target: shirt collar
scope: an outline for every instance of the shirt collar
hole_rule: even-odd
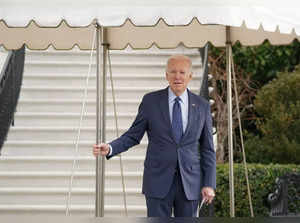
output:
[[[188,99],[188,94],[187,89],[179,96],[181,100],[182,103],[183,101],[183,104],[187,103]],[[169,86],[168,88],[169,102],[173,102],[175,99],[177,97],[171,89]]]

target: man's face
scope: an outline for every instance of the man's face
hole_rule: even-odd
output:
[[[171,89],[176,95],[176,96],[180,96],[185,90],[186,89],[188,84],[192,77],[192,74],[190,69],[190,65],[188,61],[183,59],[173,59],[171,60],[170,60],[167,68],[166,77],[169,83],[169,85]]]

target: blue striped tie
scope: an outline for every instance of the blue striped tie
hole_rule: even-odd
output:
[[[179,101],[182,100],[178,97],[176,97],[175,100],[175,102],[173,106],[172,121],[172,129],[175,139],[176,143],[179,143],[181,138],[183,134],[183,130],[182,115],[180,103]]]

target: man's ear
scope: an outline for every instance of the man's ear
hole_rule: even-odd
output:
[[[168,79],[168,73],[166,71],[165,75],[167,81]]]

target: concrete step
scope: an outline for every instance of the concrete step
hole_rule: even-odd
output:
[[[114,67],[142,67],[146,66],[159,67],[165,67],[169,55],[167,56],[155,58],[153,57],[148,58],[148,55],[133,55],[135,54],[124,57],[120,60],[115,59],[111,57],[111,65],[114,69]],[[49,58],[49,55],[48,58],[27,58],[25,62],[27,66],[28,65],[35,65],[39,66],[42,65],[46,66],[48,65],[65,66],[83,66],[87,67],[91,64],[91,66],[96,66],[96,57],[92,58],[91,63],[90,64],[90,57],[87,57],[84,59],[79,60],[74,57],[70,56],[60,60],[56,57]],[[192,57],[193,68],[201,68],[201,62],[200,58],[195,56],[196,57]],[[109,63],[106,64],[109,66]]]
[[[59,141],[61,142],[55,140],[51,141],[44,141],[12,140],[7,140],[4,145],[1,152],[2,156],[51,156],[55,154],[55,156],[62,157],[74,156],[76,149],[76,144],[72,141]],[[146,150],[147,144],[146,140],[142,140],[140,145],[138,145],[123,153],[122,152],[122,157],[139,156],[145,156],[145,152]],[[78,145],[78,154],[81,156],[91,156],[92,152],[92,145],[95,144],[95,141],[80,141]]]
[[[21,90],[20,98],[21,100],[26,99],[36,99],[49,98],[53,99],[55,98],[60,99],[64,98],[65,99],[82,99],[83,101],[84,96],[85,88],[63,87],[55,87],[57,88],[43,86],[37,87],[29,87],[23,86]],[[128,98],[137,100],[141,100],[143,95],[149,92],[154,89],[150,88],[140,87],[140,89],[135,89],[131,87],[126,87],[122,88],[115,88],[115,93],[116,99],[128,99]],[[96,88],[88,88],[87,98],[92,99],[96,98]],[[112,94],[110,89],[108,89],[107,94],[107,99],[112,99]]]
[[[65,99],[84,99],[85,88],[63,87],[47,87],[43,86],[37,87],[29,87],[23,86],[21,90],[20,98],[21,100],[26,99],[36,99],[49,98],[53,99],[55,98],[60,99],[64,98]],[[123,87],[115,88],[115,94],[116,100],[122,100],[130,98],[136,100],[141,100],[144,95],[149,92],[162,89],[161,87],[147,87]],[[96,98],[96,88],[89,88],[87,92],[87,98],[92,99]],[[112,92],[109,87],[107,90],[107,99],[110,100],[112,99]],[[198,94],[200,88],[188,88],[194,93]],[[166,85],[163,87],[167,87],[167,83]]]
[[[15,214],[25,216],[45,217],[52,216],[50,217],[59,216],[66,216],[66,205],[0,205],[0,216]],[[70,208],[70,215],[73,216],[81,216],[79,217],[88,216],[94,218],[95,214],[94,209],[95,211],[95,205],[72,205]],[[104,217],[126,217],[123,205],[105,205],[104,211]],[[128,207],[128,217],[146,217],[146,207],[138,205],[132,205]]]
[[[19,188],[28,187],[36,188],[43,187],[68,187],[70,181],[71,175],[71,171],[29,171],[31,172],[23,171],[0,171],[0,179],[1,177],[0,187],[21,187]],[[95,172],[89,171],[80,171],[74,173],[73,184],[73,188],[89,187],[94,188],[95,186]],[[140,171],[138,172],[125,172],[124,174],[125,184],[127,188],[142,188],[142,172]],[[120,172],[105,172],[105,188],[120,188],[122,185],[122,180]]]
[[[48,74],[43,73],[39,74],[28,74],[24,75],[23,86],[44,86],[51,87],[51,86],[55,87],[60,86],[85,87],[87,84],[91,87],[96,86],[96,78],[95,74],[91,74],[87,83],[87,74],[83,75],[84,74],[69,74],[63,75],[52,73]],[[117,74],[113,73],[113,83],[114,87],[124,87],[132,85],[134,83],[135,86],[149,86],[149,84],[155,87],[162,87],[166,86],[166,81],[164,73],[160,74],[147,74],[143,75],[137,74],[130,74],[126,75],[122,74]],[[194,86],[195,87],[200,86],[200,81],[201,81],[199,76],[195,76],[189,85],[190,87]],[[108,75],[107,82],[108,86],[111,86],[111,80]]]
[[[73,111],[81,112],[83,100],[79,99],[60,99],[44,98],[39,99],[20,99],[18,102],[17,111],[24,112],[75,112]],[[137,113],[138,107],[141,101],[130,99],[124,99],[122,100],[117,100],[116,105],[117,113],[123,112],[125,113],[130,112]],[[85,103],[85,107],[87,112],[96,113],[96,98],[94,99],[88,99]],[[108,99],[107,104],[107,111],[113,112],[114,110],[113,101]]]
[[[31,140],[36,139],[50,141],[76,141],[78,133],[78,127],[18,127],[15,126],[10,128],[10,132],[9,132],[7,140]],[[96,136],[96,127],[82,127],[80,130],[80,140],[94,140],[95,142]],[[107,127],[106,130],[106,142],[116,138],[116,133],[115,128]],[[119,135],[123,134],[130,126],[123,127],[125,126],[119,126]]]
[[[60,205],[64,204],[67,205],[69,201],[69,188],[66,187],[60,188],[43,187],[39,188],[28,188],[9,187],[5,188],[0,188],[0,197],[1,195],[0,205],[41,205],[39,204],[48,205]],[[69,205],[91,205],[95,204],[95,188],[75,188],[70,191],[70,201]],[[114,205],[124,205],[123,191],[122,187],[118,189],[105,189],[105,197],[104,203],[109,206]],[[130,188],[126,190],[126,205],[134,205],[145,206],[145,200],[144,196],[139,188]]]
[[[65,58],[65,60],[57,60],[57,58],[50,59],[46,60],[36,59],[37,60],[30,59],[32,60],[26,60],[26,65],[33,66],[46,66],[53,65],[57,67],[64,67],[62,66],[68,67],[72,66],[81,67],[87,67],[87,69],[90,65],[93,67],[96,67],[96,61],[92,59],[91,65],[90,62],[89,58],[88,58],[84,60],[75,60],[71,57],[68,58]],[[153,68],[152,69],[156,67],[161,67],[165,68],[166,67],[166,63],[168,58],[166,57],[162,60],[149,60],[145,60],[145,56],[144,59],[134,60],[129,59],[131,58],[126,58],[121,61],[115,60],[111,60],[111,66],[113,70],[113,68],[122,67],[126,68],[127,67],[135,67],[133,68],[142,67],[146,67],[146,68],[150,66]],[[201,68],[201,63],[200,59],[195,58],[193,62],[193,68],[198,69],[196,68]],[[109,64],[106,65],[109,67]]]
[[[63,75],[68,74],[87,74],[89,69],[89,63],[87,62],[58,61],[52,60],[54,61],[40,61],[30,61],[26,62],[26,68],[25,72],[33,74],[40,74],[40,75],[49,73],[49,70],[51,70],[51,73]],[[148,75],[149,73],[156,74],[165,74],[165,62],[153,63],[141,63],[129,61],[128,62],[114,63],[112,65],[112,70],[113,74],[119,74],[121,73],[126,75],[131,74],[133,69],[135,73],[142,75]],[[90,74],[96,74],[96,66],[94,62],[91,67]],[[200,69],[201,67],[196,65],[194,69]]]
[[[194,63],[199,63],[200,59],[199,53],[197,49],[191,49],[187,50],[183,49],[158,49],[154,46],[153,49],[143,50],[133,50],[129,48],[121,51],[117,50],[109,51],[111,58],[111,62],[118,61],[116,62],[123,61],[134,61],[141,62],[145,61],[158,62],[166,61],[168,57],[174,54],[181,54],[183,53],[191,58]],[[26,50],[26,60],[31,61],[40,60],[42,59],[47,61],[55,59],[55,60],[62,61],[70,60],[70,59],[74,62],[81,62],[86,61],[86,62],[90,61],[90,57],[91,53],[90,51],[81,51],[78,49],[74,49],[70,51],[58,51],[51,49],[46,50],[48,51],[34,51]],[[94,50],[92,58],[96,58],[96,54]]]
[[[0,171],[21,171],[36,172],[37,168],[41,171],[48,171],[51,165],[51,171],[56,171],[65,170],[72,171],[74,166],[74,170],[78,172],[83,171],[95,171],[96,165],[96,161],[95,157],[90,154],[90,156],[59,157],[57,156],[0,156]],[[125,157],[121,157],[124,172],[130,172],[143,171],[144,165],[145,156],[135,156]],[[114,157],[106,162],[106,171],[111,172],[121,172],[120,157]]]
[[[78,127],[81,119],[80,110],[76,113],[72,113],[64,112],[65,113],[44,112],[46,113],[36,112],[17,112],[15,115],[15,126],[22,126],[26,127],[32,126],[41,127],[45,126],[54,127]],[[129,127],[134,120],[136,113],[117,113],[117,118],[118,126],[127,126]],[[87,126],[91,127],[96,125],[96,113],[87,113],[83,112],[81,127]],[[106,126],[114,127],[116,123],[114,113],[108,112],[106,118]]]

